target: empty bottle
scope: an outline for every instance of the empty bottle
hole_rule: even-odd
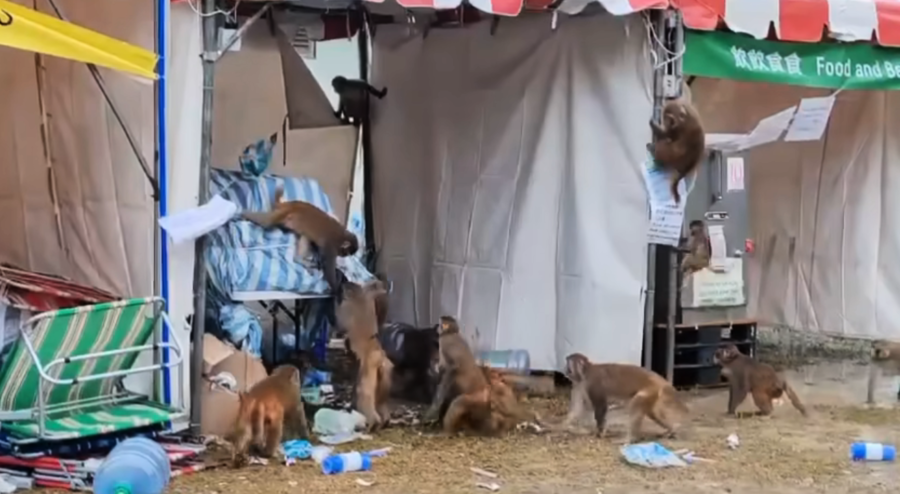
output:
[[[114,447],[98,469],[94,477],[93,490],[95,494],[161,494],[166,488],[170,480],[171,470],[169,459],[164,449],[157,443],[147,438],[141,437],[133,437],[125,440]]]
[[[856,442],[851,445],[850,450],[850,456],[853,461],[894,461],[896,452],[895,447],[892,445],[877,443]]]
[[[519,374],[528,374],[530,371],[530,358],[527,350],[499,350],[497,351],[483,351],[478,353],[477,357],[479,361],[480,365],[485,365],[497,369],[501,369],[513,372]]]
[[[371,457],[368,453],[353,452],[335,455],[331,455],[325,458],[322,462],[322,472],[328,475],[356,471],[367,471],[371,469]]]

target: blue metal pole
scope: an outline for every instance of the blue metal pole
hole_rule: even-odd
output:
[[[167,82],[167,59],[169,16],[169,0],[156,0],[156,51],[158,55],[158,79],[156,83],[156,103],[157,155],[157,177],[159,188],[158,214],[161,218],[167,215],[168,197],[168,167]],[[170,302],[169,296],[168,255],[168,247],[165,233],[160,228],[157,223],[157,236],[159,243],[159,287],[160,293],[168,309]],[[163,368],[163,399],[166,404],[171,404],[171,371],[167,368]],[[172,328],[163,322],[162,335],[162,341],[168,344]],[[168,363],[170,359],[168,348],[164,348],[162,352],[163,363]]]

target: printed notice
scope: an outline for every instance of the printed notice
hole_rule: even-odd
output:
[[[711,225],[707,227],[710,244],[710,261],[709,265],[710,269],[717,271],[723,270],[727,268],[727,245],[725,237],[724,230],[722,225]]]
[[[785,142],[808,141],[816,141],[821,139],[827,127],[835,101],[835,96],[827,96],[829,97],[805,98],[801,100],[797,111],[789,128],[784,138]]]
[[[727,166],[727,186],[726,191],[735,191],[744,190],[744,159],[741,157],[729,157],[726,162]]]
[[[747,137],[741,149],[747,149],[776,141],[780,138],[783,133],[789,126],[797,108],[798,107],[794,106],[761,120],[754,129]]]
[[[745,304],[742,259],[738,258],[726,258],[725,269],[720,272],[713,271],[707,268],[696,272],[691,276],[693,299],[693,307],[715,307],[740,306]]]
[[[678,189],[681,199],[680,203],[676,204],[670,190],[670,176],[667,171],[658,167],[648,158],[647,162],[642,166],[643,176],[648,193],[651,213],[648,234],[648,243],[672,246],[678,246],[680,241],[684,217],[684,210],[686,201],[696,179],[696,173],[688,176],[678,184]]]

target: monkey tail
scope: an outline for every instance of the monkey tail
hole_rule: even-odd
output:
[[[800,400],[798,396],[794,391],[790,385],[785,381],[782,388],[787,395],[789,399],[792,404],[804,417],[808,415],[808,413],[805,407]]]
[[[680,172],[677,172],[672,174],[670,190],[672,195],[675,200],[676,204],[680,204],[680,195],[678,189],[679,182],[683,179],[685,175]]]

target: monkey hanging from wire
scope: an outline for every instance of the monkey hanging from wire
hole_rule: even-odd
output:
[[[381,100],[387,93],[387,88],[384,88],[379,91],[365,81],[354,79],[348,79],[342,76],[337,76],[332,81],[333,90],[339,95],[338,109],[335,113],[342,123],[347,124],[351,123],[356,126],[361,125],[363,117],[368,115],[370,101],[369,96],[372,95]]]

